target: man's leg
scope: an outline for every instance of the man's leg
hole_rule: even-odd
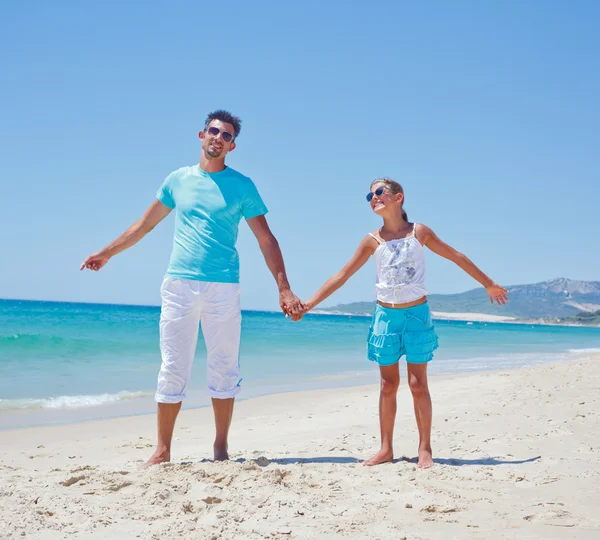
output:
[[[397,406],[397,393],[399,386],[400,380],[398,363],[388,366],[380,366],[381,382],[379,409],[381,440],[381,449],[377,454],[364,462],[363,464],[367,466],[371,466],[386,462],[393,460],[393,435]]]
[[[158,403],[157,428],[157,448],[145,466],[171,461],[171,445],[175,422],[185,396],[185,390],[189,379],[198,338],[200,312],[198,302],[198,283],[186,280],[173,280],[166,278],[161,291],[162,301],[160,327],[160,343],[162,362],[158,378],[157,390],[155,398]]]
[[[164,462],[170,462],[170,457],[171,443],[175,424],[177,416],[181,408],[182,402],[174,404],[168,403],[158,403],[157,420],[157,446],[155,452],[147,462],[146,467]]]
[[[212,398],[213,409],[215,418],[216,435],[213,447],[215,461],[224,461],[229,459],[228,452],[228,434],[231,423],[234,406],[234,398],[222,399]]]
[[[418,460],[417,468],[428,468],[433,466],[431,443],[432,413],[432,403],[428,387],[427,372],[427,363],[419,364],[415,364],[407,363],[409,386],[413,397],[415,414],[419,435]]]
[[[234,408],[234,397],[240,390],[239,350],[241,326],[241,312],[239,290],[239,284],[221,283],[211,283],[207,296],[203,304],[201,323],[207,350],[207,380],[214,410],[216,434],[214,444],[214,461],[228,460],[228,435]]]

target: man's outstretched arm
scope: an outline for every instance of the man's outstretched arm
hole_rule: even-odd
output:
[[[115,240],[99,251],[87,257],[85,261],[81,264],[80,270],[87,268],[91,270],[97,271],[101,268],[114,256],[137,243],[161,221],[170,213],[172,209],[156,199],[147,209],[144,213],[142,217],[133,224],[120,236]]]
[[[287,277],[284,263],[281,251],[278,243],[275,237],[271,231],[264,214],[247,220],[248,225],[256,237],[268,267],[275,279],[279,290],[280,298],[280,306],[286,315],[296,315],[304,311],[304,306],[300,299],[292,293]]]

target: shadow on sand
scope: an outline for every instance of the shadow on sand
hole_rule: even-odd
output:
[[[343,464],[361,463],[364,460],[351,457],[328,456],[326,457],[313,457],[301,458],[297,457],[283,458],[277,458],[269,459],[270,463],[275,463],[280,465],[284,465],[308,463],[320,463]]]
[[[459,467],[473,465],[486,466],[509,465],[518,465],[533,462],[542,458],[540,456],[530,458],[521,460],[502,460],[492,457],[477,459],[438,458],[433,459],[434,463],[444,465]],[[404,461],[416,464],[417,462],[417,457],[411,458],[403,457],[392,461],[396,463]]]
[[[352,457],[332,456],[324,457],[300,457],[278,458],[269,458],[261,457],[253,459],[238,458],[230,461],[238,463],[249,463],[253,462],[262,467],[268,466],[270,464],[286,465],[297,464],[352,464],[361,463],[365,460]],[[517,465],[534,462],[542,458],[540,456],[530,458],[521,460],[503,460],[492,457],[477,459],[435,458],[432,460],[437,464],[457,467],[466,466],[487,466],[510,465]],[[405,462],[417,464],[417,457],[411,458],[404,456],[391,462],[395,464]],[[198,463],[205,463],[214,462],[211,459],[203,459]],[[192,462],[181,462],[180,465],[188,465],[193,463]]]
[[[261,457],[252,459],[238,458],[229,460],[234,463],[254,463],[260,467],[264,467],[270,464],[286,465],[297,464],[331,463],[332,464],[347,464],[360,463],[364,460],[351,457],[331,456],[324,457],[303,457],[275,458],[269,458]],[[183,461],[178,463],[178,465],[190,465],[194,463],[214,463],[214,460],[205,458],[196,462],[190,461]]]

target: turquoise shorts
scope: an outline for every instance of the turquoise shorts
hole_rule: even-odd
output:
[[[431,320],[428,302],[419,305],[407,308],[389,308],[376,304],[368,336],[367,353],[368,359],[376,362],[382,366],[394,365],[404,354],[408,363],[420,364],[429,362],[433,357],[433,353],[438,347],[438,338]]]

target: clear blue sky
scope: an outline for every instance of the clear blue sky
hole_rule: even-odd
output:
[[[405,185],[408,217],[428,225],[503,285],[530,283],[558,277],[600,280],[599,218],[600,184],[600,2],[579,0],[568,2],[536,1],[322,2],[239,1],[217,2],[52,2],[7,0],[0,4],[0,177],[4,202],[1,214],[0,297],[156,304],[171,248],[172,215],[138,245],[114,259],[100,273],[78,272],[79,263],[90,253],[104,246],[141,215],[169,171],[199,162],[198,132],[208,111],[225,107],[243,118],[242,134],[228,164],[253,178],[271,211],[267,217],[282,247],[292,287],[299,296],[307,297],[350,258],[362,236],[380,225],[363,198],[373,177],[388,175]],[[245,309],[277,309],[277,291],[247,225],[242,222],[239,243]],[[478,285],[452,264],[433,255],[428,257],[428,287],[434,293],[460,292]],[[373,298],[374,269],[371,262],[324,305]]]

